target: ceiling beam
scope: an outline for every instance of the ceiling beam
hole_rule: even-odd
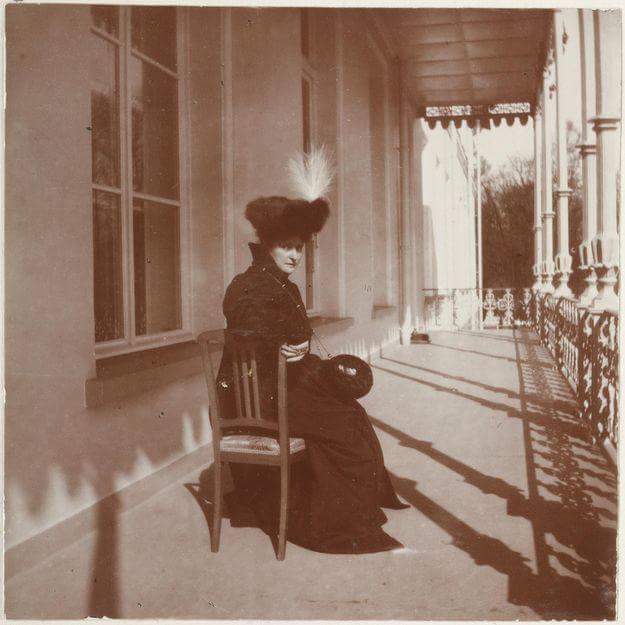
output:
[[[515,73],[522,73],[527,70],[535,72],[535,54],[522,57],[511,56],[507,57],[487,57],[479,59],[464,59],[457,61],[429,61],[421,63],[417,62],[404,62],[405,73],[408,78],[427,78],[463,76],[469,72],[473,75],[481,75]],[[474,66],[486,65],[493,69],[473,69]],[[512,67],[499,67],[512,61],[515,60]]]
[[[431,24],[413,24],[402,21],[393,27],[400,31],[407,29],[430,31],[433,29],[442,29],[448,27],[463,26],[461,25],[473,26],[481,24],[487,24],[496,23],[498,26],[506,24],[512,25],[515,24],[521,24],[530,26],[533,24],[540,25],[544,23],[544,18],[528,18],[521,16],[515,19],[487,20],[465,21],[461,20],[450,22]]]
[[[467,57],[463,44],[458,42],[449,44],[438,44],[419,46],[420,50],[413,48],[404,48],[400,46],[401,58],[406,62],[420,63],[470,60],[480,58],[503,58],[507,56],[516,56],[532,54],[537,58],[539,51],[538,42],[526,39],[522,41],[503,40],[496,43],[469,42],[470,49],[479,48],[472,51],[472,55]]]
[[[546,19],[550,9],[539,9],[533,10],[523,9],[497,10],[475,9],[407,9],[393,8],[379,10],[382,17],[396,27],[400,23],[407,27],[411,26],[420,27],[449,25],[460,22],[468,24],[483,23],[498,23],[523,19]]]
[[[478,93],[471,99],[471,90],[465,89],[457,89],[453,91],[421,91],[408,88],[413,100],[421,106],[448,106],[456,104],[492,104],[496,102],[534,102],[534,95],[527,89],[480,89]],[[455,95],[450,95],[455,92]]]
[[[499,37],[493,38],[448,40],[443,42],[421,43],[412,45],[408,44],[401,45],[401,47],[410,49],[417,48],[428,48],[450,46],[448,45],[456,43],[471,44],[500,44],[498,43],[526,42],[530,44],[534,47],[538,47],[538,42],[536,38],[528,36],[516,36],[514,37],[503,38]]]
[[[414,82],[419,82],[434,79],[456,79],[465,76],[472,79],[479,77],[500,76],[503,78],[518,76],[523,76],[526,81],[537,75],[535,68],[530,66],[526,71],[519,70],[511,71],[475,72],[464,72],[456,74],[439,74],[428,76],[416,76],[408,73],[404,74],[407,80]]]

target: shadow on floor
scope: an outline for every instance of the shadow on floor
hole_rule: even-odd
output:
[[[119,600],[120,594],[118,564],[118,527],[119,499],[116,493],[99,502],[97,509],[97,536],[93,559],[93,570],[90,582],[89,609],[88,616],[95,617],[121,618]]]

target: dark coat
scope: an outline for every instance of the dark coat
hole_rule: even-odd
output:
[[[236,276],[227,288],[223,304],[223,311],[227,321],[227,330],[243,331],[246,335],[256,337],[266,346],[258,353],[259,389],[262,415],[271,419],[276,417],[277,360],[276,355],[281,344],[299,344],[310,340],[312,332],[298,287],[288,279],[288,275],[280,270],[261,245],[250,243],[253,260],[252,265],[243,273]],[[218,388],[220,392],[222,410],[225,417],[234,417],[233,374],[231,360],[226,353],[222,359],[218,377]],[[302,366],[289,365],[288,372],[291,387]]]
[[[308,459],[293,466],[288,533],[289,540],[315,550],[329,552],[359,552],[384,550],[396,547],[400,544],[381,530],[387,519],[381,507],[400,508],[405,507],[396,497],[386,470],[380,445],[366,412],[356,400],[337,396],[319,356],[309,355],[287,367],[287,392],[290,435],[305,438]],[[299,344],[311,338],[311,330],[298,289],[276,265],[262,247],[250,244],[254,261],[247,271],[235,277],[225,293],[224,305],[227,327],[256,336],[267,345],[257,357],[261,389],[261,406],[266,416],[272,409],[276,390],[277,350],[282,343]],[[244,502],[253,509],[261,527],[270,533],[275,531],[279,506],[279,477],[272,467],[231,464],[236,489],[229,497],[231,512]],[[219,387],[225,416],[234,415],[231,362],[225,354],[219,372]]]

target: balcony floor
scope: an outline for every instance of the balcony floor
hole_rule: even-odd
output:
[[[389,348],[375,363],[376,386],[364,402],[376,426],[398,494],[412,508],[388,512],[387,531],[406,546],[402,551],[354,556],[316,554],[289,544],[285,562],[277,562],[267,536],[252,528],[232,528],[225,519],[220,554],[211,554],[205,512],[185,484],[197,483],[206,472],[198,471],[120,516],[115,529],[107,528],[105,536],[88,536],[38,566],[13,578],[6,585],[6,613],[11,618],[81,618],[99,611],[124,618],[273,619],[507,619],[608,618],[612,615],[616,545],[616,475],[602,453],[588,443],[576,420],[573,395],[548,354],[527,329],[495,332],[434,332],[431,344]]]

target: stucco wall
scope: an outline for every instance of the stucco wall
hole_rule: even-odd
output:
[[[95,375],[93,296],[93,256],[92,239],[89,63],[90,21],[89,7],[24,6],[7,7],[6,305],[6,382],[7,396],[5,430],[6,470],[6,547],[10,547],[210,441],[206,402],[199,378],[183,380],[135,398],[94,409],[85,409],[85,381]],[[221,122],[219,104],[219,11],[196,12],[191,21],[191,167],[191,197],[193,232],[193,296],[195,327],[220,327],[220,305],[222,296],[220,159],[218,147]]]

